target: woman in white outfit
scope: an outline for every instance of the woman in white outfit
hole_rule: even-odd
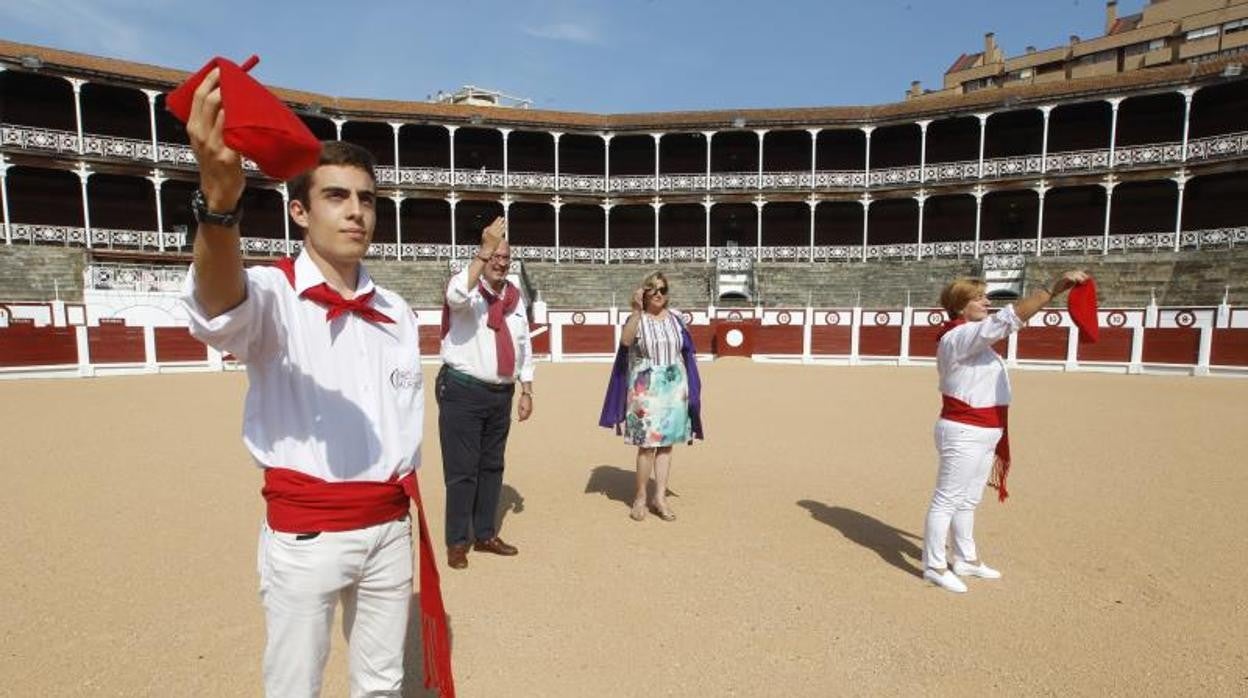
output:
[[[1027,320],[1055,297],[1089,278],[1083,271],[1069,271],[1057,278],[1051,286],[1039,289],[1027,297],[990,315],[985,283],[980,279],[960,278],[946,286],[941,295],[941,304],[951,319],[941,327],[937,359],[943,407],[933,433],[940,461],[937,480],[926,519],[924,543],[924,579],[951,592],[967,592],[967,587],[960,577],[1001,578],[1001,573],[980,561],[973,537],[974,511],[991,476],[1002,500],[1006,497],[1005,478],[1009,463],[1007,413],[1012,395],[1004,361],[991,347],[1023,327]],[[946,544],[951,526],[954,534],[954,558],[951,571],[946,560]]]

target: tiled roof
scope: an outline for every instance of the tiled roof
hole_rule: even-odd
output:
[[[1241,56],[1206,62],[1168,66],[1107,76],[1041,84],[1012,86],[966,94],[937,95],[883,105],[745,109],[608,114],[347,98],[281,88],[271,88],[281,99],[298,106],[319,106],[326,116],[337,115],[361,119],[470,124],[477,115],[489,127],[506,126],[568,129],[578,132],[731,129],[737,119],[745,119],[749,128],[775,127],[850,126],[906,121],[974,110],[1013,109],[1061,100],[1096,99],[1103,95],[1184,85],[1218,75],[1226,62],[1243,61]],[[92,79],[157,89],[170,89],[190,75],[183,71],[0,40],[0,60],[19,68],[22,56],[37,56],[48,71]]]
[[[1107,33],[1107,35],[1112,35],[1121,33],[1132,30],[1138,27],[1143,16],[1141,12],[1137,14],[1121,17],[1116,20]]]
[[[945,74],[957,72],[973,67],[975,63],[983,54],[982,52],[971,54],[963,54],[959,56]]]

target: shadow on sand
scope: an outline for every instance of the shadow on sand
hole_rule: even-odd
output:
[[[814,519],[839,531],[845,538],[875,552],[887,563],[918,578],[922,576],[920,547],[911,541],[920,541],[921,537],[893,527],[871,516],[847,508],[831,506],[812,500],[799,500],[797,505],[807,510]],[[910,559],[919,564],[911,564]]]

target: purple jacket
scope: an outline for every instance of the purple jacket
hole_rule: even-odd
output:
[[[620,425],[626,421],[628,394],[629,347],[622,345],[618,348],[605,395],[599,422],[600,427],[614,428],[617,434],[621,433]],[[681,352],[688,383],[688,406],[693,435],[696,439],[703,439],[703,429],[700,413],[700,396],[701,386],[692,339],[683,321],[677,316],[683,334]]]

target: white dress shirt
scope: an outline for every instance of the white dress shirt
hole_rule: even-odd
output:
[[[451,278],[447,287],[445,299],[450,311],[450,330],[441,342],[441,357],[443,362],[453,369],[490,383],[529,382],[533,380],[534,366],[528,320],[523,296],[519,299],[515,308],[505,319],[511,336],[515,354],[515,372],[509,377],[498,376],[495,334],[487,325],[489,304],[480,289],[481,283],[469,289],[467,285],[469,269],[465,268]]]
[[[967,322],[948,331],[940,340],[937,356],[940,393],[959,399],[973,408],[1010,405],[1011,389],[1005,363],[991,346],[1022,328],[1024,324],[1015,313],[1012,304],[1008,306],[980,321]]]
[[[397,294],[375,286],[361,264],[355,295],[376,291],[372,306],[395,321],[391,324],[370,322],[351,312],[326,322],[326,307],[298,295],[326,280],[305,251],[295,260],[295,288],[278,267],[253,267],[245,270],[246,299],[238,306],[209,320],[194,298],[195,276],[193,264],[187,278],[182,299],[189,313],[191,335],[219,350],[230,353],[246,364],[249,386],[244,408],[243,441],[259,466],[289,468],[328,481],[384,481],[410,472],[420,466],[424,400],[417,325],[409,305]]]

